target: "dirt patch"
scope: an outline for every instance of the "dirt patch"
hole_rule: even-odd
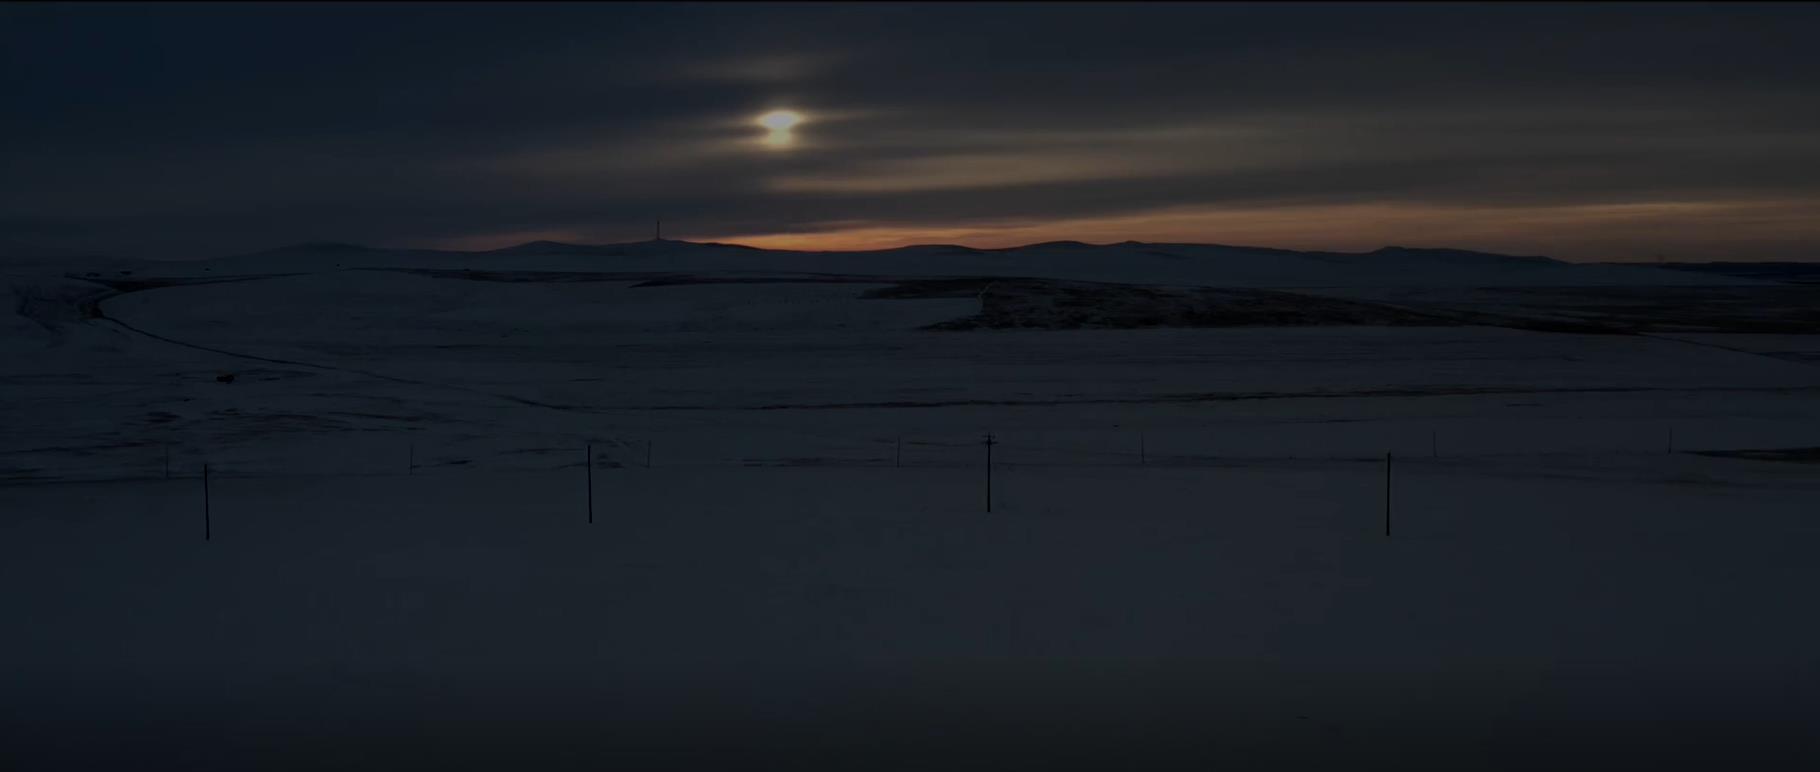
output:
[[[1375,303],[1268,290],[1153,286],[1031,279],[960,278],[908,281],[866,292],[861,297],[883,299],[978,298],[983,306],[980,314],[930,325],[928,329],[947,330],[992,329],[1070,329],[1205,328],[1256,326],[1449,326],[1461,323],[1448,316],[1409,310]]]
[[[1622,287],[1509,287],[1410,293],[1399,300],[1405,305],[1464,318],[1481,318],[1494,325],[1519,327],[1538,324],[1598,331],[1629,333],[1736,333],[1799,334],[1820,332],[1820,285],[1770,285],[1766,286]]]
[[[1820,464],[1820,447],[1806,447],[1801,448],[1757,449],[1702,451],[1692,451],[1697,455],[1726,458],[1811,464]]]

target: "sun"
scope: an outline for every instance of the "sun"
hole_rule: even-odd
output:
[[[765,145],[777,148],[788,147],[794,144],[795,139],[791,130],[804,121],[802,114],[792,110],[775,110],[762,115],[757,119],[757,123],[768,130],[768,134],[762,140]]]
[[[803,118],[799,113],[791,110],[775,110],[765,114],[758,119],[759,124],[773,131],[787,131],[796,125],[802,122]]]

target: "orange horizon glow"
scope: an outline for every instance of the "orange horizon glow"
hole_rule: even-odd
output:
[[[1591,260],[1646,260],[1655,258],[1655,245],[1679,239],[1691,248],[1711,253],[1717,246],[1707,238],[1716,228],[1727,227],[1732,240],[1740,228],[1729,223],[1748,222],[1761,241],[1820,242],[1820,206],[1814,202],[1664,202],[1508,207],[1459,207],[1423,204],[1339,204],[1240,209],[1176,208],[1143,213],[1049,221],[1013,221],[966,226],[890,225],[859,222],[823,223],[814,232],[754,233],[703,239],[770,249],[809,251],[865,251],[944,243],[991,250],[1057,241],[1109,244],[1125,242],[1217,244],[1317,251],[1368,251],[1389,245],[1454,248]]]
[[[954,226],[838,221],[814,224],[814,230],[726,235],[676,234],[670,237],[688,241],[727,243],[777,250],[852,252],[945,244],[992,250],[1061,240],[1105,245],[1123,242],[1218,244],[1280,249],[1363,252],[1386,246],[1443,247],[1580,260],[1645,261],[1655,259],[1659,243],[1680,241],[1684,246],[1675,254],[1720,260],[1732,257],[1710,234],[1723,229],[1731,241],[1746,223],[1761,243],[1820,243],[1820,204],[1800,201],[1668,202],[1559,206],[1477,207],[1405,204],[1302,205],[1244,209],[1193,207],[1118,215],[1054,220],[1027,219]],[[391,246],[482,251],[541,241],[583,244],[633,241],[646,236],[576,227],[469,234]]]

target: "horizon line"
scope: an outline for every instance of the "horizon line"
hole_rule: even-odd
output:
[[[189,262],[250,257],[291,250],[322,249],[341,249],[369,251],[430,252],[477,255],[506,252],[541,245],[560,248],[597,249],[666,243],[697,246],[724,247],[766,252],[810,254],[875,254],[923,248],[963,249],[974,252],[1009,252],[1042,247],[1063,246],[1106,248],[1125,246],[1172,247],[1204,247],[1268,253],[1366,255],[1389,250],[1466,253],[1517,258],[1542,259],[1571,264],[1617,264],[1634,265],[1731,263],[1792,264],[1816,263],[1820,260],[1695,260],[1664,258],[1652,260],[1578,260],[1539,254],[1523,254],[1450,246],[1411,246],[1403,244],[1387,244],[1369,250],[1305,249],[1210,242],[1124,240],[1098,243],[1071,239],[1054,239],[1000,247],[981,247],[958,242],[915,242],[895,246],[842,249],[800,249],[760,246],[732,241],[700,240],[655,237],[637,240],[594,243],[539,239],[488,249],[406,246],[379,246],[346,241],[312,240],[252,251],[197,257],[140,257],[90,252],[18,242],[7,245],[63,253],[55,256],[56,260],[109,259],[141,260],[151,262]]]

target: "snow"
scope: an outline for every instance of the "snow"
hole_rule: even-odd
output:
[[[1816,581],[1813,479],[1756,478],[1744,462],[1667,456],[1628,467],[1619,479],[1500,463],[1412,460],[1397,470],[1394,536],[1381,536],[1381,468],[1374,463],[1094,468],[1007,467],[997,471],[993,514],[982,513],[978,468],[637,468],[595,472],[595,523],[587,523],[584,471],[211,479],[212,541],[202,542],[198,479],[0,489],[8,518],[0,578],[9,619],[33,620],[7,637],[12,724],[37,738],[13,752],[59,743],[72,764],[182,755],[203,769],[286,761],[273,747],[307,747],[298,763],[407,754],[414,764],[470,766],[698,760],[709,750],[786,763],[915,749],[941,765],[996,751],[1034,759],[1105,751],[1152,762],[1188,748],[1207,760],[1363,763],[1399,758],[1470,765],[1550,761],[1573,730],[1621,716],[1648,740],[1679,752],[1716,752],[1736,738],[1709,717],[1728,714],[1764,733],[1814,707],[1799,685],[1813,673],[1817,629],[1798,590]],[[71,727],[113,738],[109,745],[74,745]],[[1671,761],[1663,747],[1639,746],[1632,759]],[[1750,482],[1747,487],[1683,479],[1694,473]]]
[[[563,246],[474,255],[322,247],[134,272],[233,280],[125,292],[83,313],[107,288],[43,268],[6,274],[13,301],[0,324],[0,617],[14,622],[0,639],[0,764],[10,768],[798,768],[1192,767],[1532,768],[1550,766],[1812,768],[1820,637],[1806,591],[1820,582],[1820,483],[1811,464],[1710,457],[1697,451],[1820,446],[1820,376],[1809,335],[1572,335],[1487,327],[932,331],[917,328],[977,311],[977,299],[863,299],[896,276],[972,271],[1257,286],[1280,282],[1371,295],[1372,259],[1417,263],[1394,278],[1445,292],[1561,281],[1654,283],[1659,271],[1402,251],[1370,256],[1279,255],[1178,245],[1052,246],[1008,254],[925,248],[870,255],[785,255],[670,242],[565,254]],[[649,277],[586,274],[555,281],[493,281],[416,270],[710,273],[753,280],[788,271],[877,275],[878,283],[644,283]],[[985,513],[982,434],[995,434],[992,513]],[[1391,453],[1392,536],[1384,535],[1385,453]],[[209,466],[209,540],[203,541],[203,463]]]

